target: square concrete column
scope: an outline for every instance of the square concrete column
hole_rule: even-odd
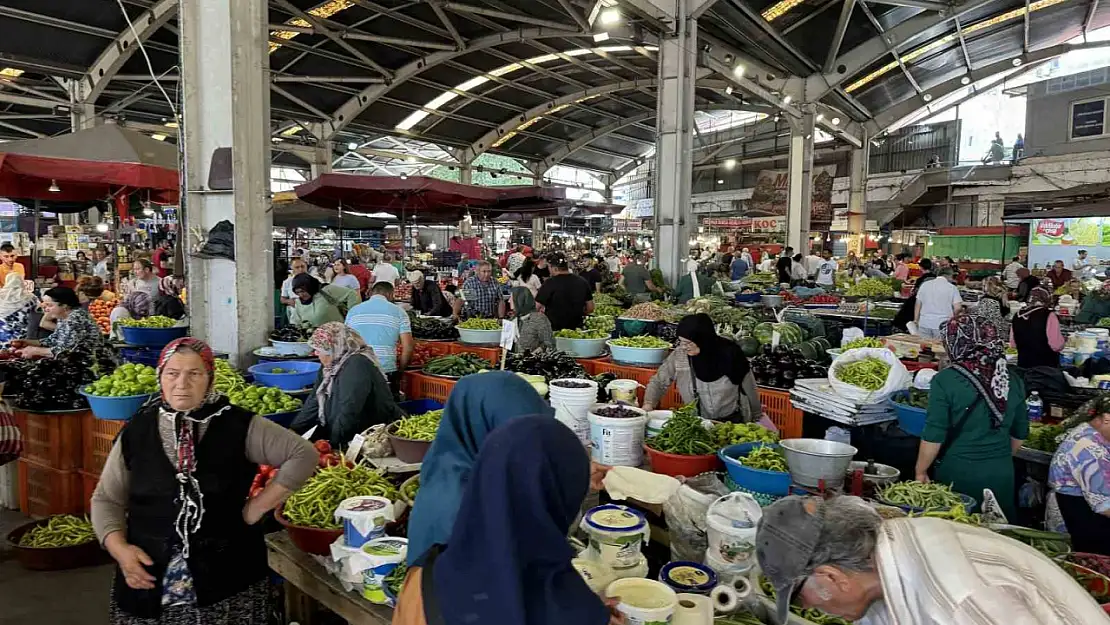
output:
[[[799,119],[791,120],[791,130],[788,161],[788,175],[787,246],[794,248],[795,253],[806,254],[809,249],[807,242],[810,230],[812,201],[812,177],[815,116],[810,109]]]
[[[867,212],[866,203],[866,173],[868,156],[865,148],[853,149],[850,158],[849,183],[848,221],[848,230],[850,234],[861,236],[865,234],[865,228]],[[864,144],[868,145],[865,139]]]
[[[235,364],[243,363],[254,349],[267,344],[274,317],[272,222],[270,207],[270,96],[268,74],[268,9],[266,0],[182,0],[179,17],[184,107],[181,125],[186,157],[182,219],[185,231],[206,233],[224,219],[234,224],[235,260],[199,258],[191,255],[197,239],[188,237],[188,300],[192,335],[208,341],[215,350],[228,352]]]
[[[310,170],[311,177],[314,179],[325,173],[331,173],[334,148],[334,143],[330,141],[324,141],[319,143],[314,147],[313,154],[313,162],[311,163]]]

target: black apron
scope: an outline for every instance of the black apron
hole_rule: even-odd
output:
[[[1110,556],[1110,517],[1094,512],[1083,496],[1079,496],[1056,493],[1057,503],[1071,538],[1073,550],[1077,552],[1090,553]]]

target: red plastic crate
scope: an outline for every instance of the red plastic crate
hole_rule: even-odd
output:
[[[613,373],[619,379],[628,379],[638,381],[642,386],[637,391],[638,400],[642,405],[646,385],[657,372],[657,368],[634,367],[615,364],[610,359],[600,360],[595,360],[595,371],[592,375],[598,375],[604,373]],[[669,388],[655,408],[660,409],[671,409],[682,406],[684,403],[675,385],[672,383]]]
[[[764,387],[758,387],[758,393],[763,410],[780,431],[780,438],[800,438],[802,434],[802,426],[803,414],[801,410],[794,407],[791,402],[789,391],[772,390]]]
[[[39,517],[61,514],[83,514],[85,509],[80,471],[55,469],[21,457],[18,464],[19,503],[21,512],[26,516]]]
[[[497,367],[500,361],[501,351],[501,347],[486,347],[467,345],[457,342],[451,344],[454,348],[452,354],[459,354],[468,353],[476,355],[490,362],[492,366]]]
[[[14,412],[16,423],[23,435],[24,447],[22,458],[30,460],[50,468],[61,470],[70,470],[80,468],[82,460],[82,435],[83,419],[91,414],[88,410],[49,414],[29,412],[18,410]]]
[[[91,514],[91,498],[99,481],[99,474],[95,473],[90,473],[82,470],[78,472],[80,475],[82,483],[82,499],[83,509],[86,514]]]
[[[116,437],[127,421],[121,421],[98,419],[89,412],[83,419],[82,442],[82,456],[81,469],[85,472],[96,475],[100,474],[111,450]]]
[[[457,380],[427,375],[414,371],[406,371],[403,376],[401,389],[405,392],[407,400],[430,399],[445,403],[448,395],[455,384]]]

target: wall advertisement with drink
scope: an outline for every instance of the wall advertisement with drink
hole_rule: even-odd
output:
[[[1110,218],[1090,217],[1082,218],[1033,220],[1030,227],[1029,266],[1050,267],[1055,260],[1062,260],[1069,269],[1076,258],[1078,250],[1083,249],[1094,259],[1110,259]]]

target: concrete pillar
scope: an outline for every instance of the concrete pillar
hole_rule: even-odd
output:
[[[546,231],[546,218],[540,217],[532,218],[532,235],[533,239],[532,246],[535,249],[542,250],[546,249],[547,240]]]
[[[471,165],[465,165],[460,168],[460,176],[459,181],[463,184],[472,184],[472,177],[473,171]]]
[[[795,253],[806,253],[809,248],[806,241],[809,235],[811,218],[813,150],[814,140],[815,116],[811,108],[807,108],[801,120],[791,120],[791,132],[789,148],[788,167],[789,178],[788,187],[787,232],[787,246],[794,248]]]
[[[268,9],[266,0],[182,0],[179,18],[182,56],[181,84],[184,96],[182,134],[187,157],[182,215],[185,232],[195,227],[206,233],[222,219],[235,224],[235,260],[189,257],[187,266],[191,334],[208,341],[215,350],[228,352],[236,365],[244,362],[255,348],[266,343],[274,318],[273,299],[272,215],[269,210],[270,152],[270,97],[268,73]],[[230,178],[230,183],[209,187],[210,173],[213,179]]]
[[[316,145],[314,149],[314,158],[310,168],[310,172],[312,179],[314,179],[325,173],[331,173],[334,149],[334,143],[330,141],[323,141]]]
[[[1005,200],[1003,195],[995,194],[979,195],[975,204],[976,212],[974,219],[975,226],[999,226],[1003,225],[1002,218],[1004,212]]]
[[[82,101],[82,96],[78,81],[69,81],[70,112],[71,122],[71,131],[75,132],[94,127],[103,121],[95,115],[95,108],[93,104]],[[60,223],[64,225],[79,225],[79,213],[60,215]],[[97,224],[100,220],[100,215],[98,209],[92,208],[87,211],[88,224]]]
[[[865,235],[865,225],[867,213],[866,202],[866,174],[868,157],[866,149],[860,148],[852,151],[850,159],[849,180],[848,227],[849,234],[855,237],[861,237]]]
[[[654,206],[655,218],[655,258],[666,281],[672,285],[676,284],[683,270],[693,224],[691,201],[695,79],[697,63],[697,21],[688,17],[687,7],[689,0],[676,0],[677,16],[673,32],[662,34],[659,44],[659,58]]]

